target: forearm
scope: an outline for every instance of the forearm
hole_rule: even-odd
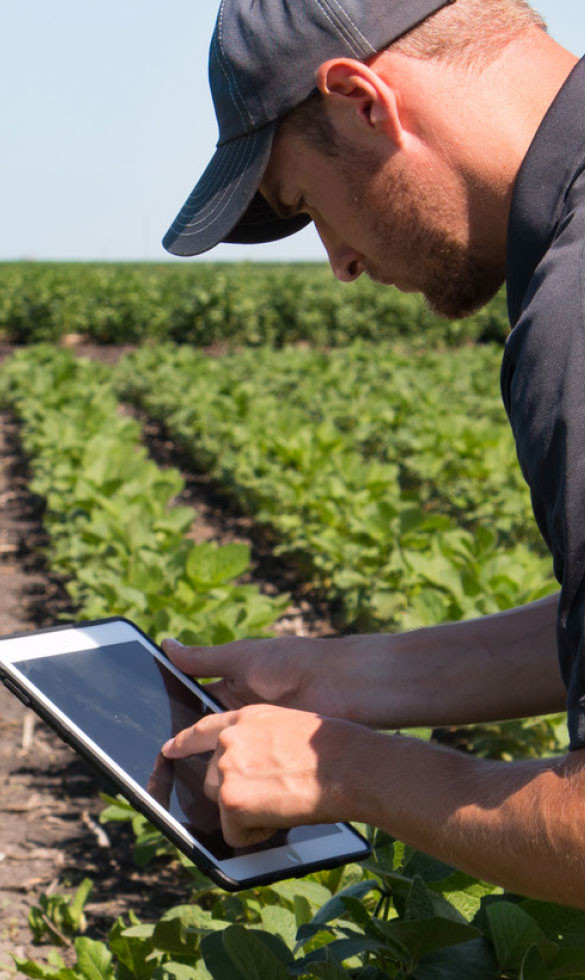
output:
[[[525,716],[564,710],[565,694],[557,663],[555,628],[557,597],[553,596],[527,606],[479,619],[432,627],[402,634],[350,636],[339,641],[321,641],[332,644],[328,659],[330,671],[338,664],[338,683],[347,686],[345,717],[362,724],[383,728],[401,728],[461,724]]]
[[[218,803],[225,839],[239,848],[268,838],[274,829],[306,824],[352,821],[373,824],[406,843],[475,876],[526,895],[585,908],[585,750],[571,753],[566,758],[513,763],[487,761],[413,738],[376,732],[366,727],[309,712],[255,704],[236,711],[207,715],[193,727],[183,730],[163,747],[164,756],[177,760],[209,750],[214,753],[206,773],[205,792]]]
[[[491,762],[401,736],[388,736],[362,730],[351,751],[352,758],[344,772],[344,786],[338,785],[340,817],[374,824],[414,847],[478,877],[524,895],[585,908],[585,860],[583,759],[581,751],[562,759],[512,764]]]

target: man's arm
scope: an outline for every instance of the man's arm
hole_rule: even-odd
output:
[[[277,828],[300,824],[349,820],[373,824],[405,842],[467,872],[522,894],[585,908],[585,749],[560,759],[512,763],[492,762],[399,735],[387,735],[338,719],[324,718],[312,713],[261,705],[209,717],[176,736],[163,750],[170,759],[215,748],[206,779],[206,793],[219,803],[225,839],[236,847],[264,840]]]
[[[250,703],[270,703],[345,719],[373,727],[389,729],[460,724],[524,716],[564,710],[565,694],[557,663],[555,632],[557,596],[552,596],[530,605],[479,619],[432,627],[402,634],[359,635],[327,639],[286,638],[238,641],[217,647],[184,647],[165,640],[164,649],[179,668],[193,676],[222,678],[210,688],[227,708],[236,709]]]

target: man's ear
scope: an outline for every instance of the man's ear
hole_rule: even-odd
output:
[[[316,74],[316,86],[334,111],[351,113],[351,117],[370,130],[384,132],[397,147],[403,143],[403,129],[397,103],[396,95],[391,85],[374,70],[362,62],[347,58],[340,58],[327,61],[320,66]]]

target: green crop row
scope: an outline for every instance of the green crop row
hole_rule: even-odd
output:
[[[268,525],[277,537],[280,551],[296,562],[300,574],[341,605],[343,627],[404,629],[485,614],[533,600],[555,589],[550,560],[535,533],[527,489],[521,477],[498,393],[498,350],[493,348],[463,348],[441,354],[397,354],[388,346],[359,344],[327,353],[296,349],[247,351],[217,360],[183,347],[143,348],[120,363],[117,373],[118,392],[161,421],[197,467],[208,470],[258,522]]]
[[[156,923],[143,923],[132,913],[115,921],[105,944],[79,933],[90,884],[84,880],[72,900],[60,895],[43,896],[30,917],[41,939],[59,939],[52,925],[71,944],[74,960],[69,967],[55,948],[48,965],[16,959],[20,973],[36,980],[289,980],[294,977],[304,980],[507,980],[580,980],[585,968],[585,912],[500,894],[495,889],[379,835],[374,859],[361,868],[354,866],[293,882],[283,882],[235,896],[194,886],[191,902],[166,911]]]
[[[391,288],[381,289],[365,278],[350,286],[336,282],[327,266],[319,264],[130,264],[1,263],[0,268],[0,337],[21,344],[58,339],[67,334],[81,334],[98,343],[139,343],[147,339],[163,339],[200,346],[216,344],[281,346],[302,341],[327,347],[343,345],[356,338],[375,340],[406,340],[410,343],[458,344],[467,340],[505,340],[508,330],[504,295],[498,297],[486,308],[468,320],[449,322],[431,315],[420,296],[404,295]]]
[[[30,918],[36,940],[70,944],[63,956],[54,948],[47,964],[15,959],[20,974],[41,980],[284,980],[294,977],[330,980],[422,980],[577,979],[585,973],[585,913],[506,894],[374,832],[374,858],[363,866],[351,866],[231,896],[214,887],[183,859],[187,903],[163,912],[156,923],[141,922],[131,910],[113,924],[106,943],[86,935],[87,881],[74,896],[42,895]],[[244,564],[242,553],[196,547],[184,539],[193,514],[168,507],[182,483],[174,471],[158,471],[137,447],[139,430],[115,402],[110,369],[74,360],[70,354],[45,347],[21,352],[2,368],[0,394],[23,418],[23,439],[30,458],[34,489],[45,498],[54,566],[74,584],[71,595],[85,615],[121,612],[138,620],[149,632],[185,627],[183,638],[191,639],[185,617],[205,618],[209,629],[194,637],[208,643],[259,631],[258,607],[227,582],[226,565],[234,575]],[[206,360],[188,362],[188,352],[159,351],[155,363],[133,358],[118,372],[117,385],[141,371],[145,390],[165,386],[169,401],[184,405],[196,390],[209,433],[216,425],[217,404],[237,406],[228,423],[234,448],[278,426],[278,404],[290,413],[291,423],[278,444],[260,444],[265,454],[278,454],[282,483],[316,484],[329,456],[337,457],[337,469],[324,474],[336,501],[347,473],[361,465],[362,480],[354,474],[348,486],[359,497],[366,472],[371,485],[405,494],[404,535],[428,519],[427,536],[435,541],[443,532],[437,522],[450,494],[432,488],[436,475],[420,446],[433,446],[428,429],[419,421],[411,455],[421,454],[422,463],[403,459],[407,447],[391,424],[393,413],[402,426],[432,388],[430,364],[424,357],[410,376],[400,357],[393,368],[390,355],[357,349],[340,354],[317,360],[313,369],[302,352],[262,355],[255,375],[254,362],[244,356],[237,375],[233,362]],[[471,356],[462,352],[455,371],[435,363],[435,390],[444,389],[444,402],[469,415],[471,425],[496,409],[486,396],[488,352],[474,371]],[[131,820],[137,833],[139,861],[174,850],[122,801],[111,800],[103,819]],[[483,447],[464,480],[453,457],[444,462],[456,492],[455,508],[479,506],[480,495],[464,489],[473,477],[484,481]],[[368,392],[375,389],[375,371],[366,365],[377,366],[390,414],[379,419],[368,415]],[[294,435],[319,432],[309,483],[302,465],[311,438],[296,446]],[[506,509],[506,536],[521,536],[523,504]],[[373,521],[378,548],[394,517],[382,508]],[[472,434],[454,424],[452,432],[471,456]],[[425,409],[440,420],[439,400],[430,400]],[[262,607],[264,622],[275,615],[278,604]],[[223,475],[237,489],[232,469],[227,464]],[[492,447],[497,459],[507,460],[505,451]],[[390,396],[401,389],[406,405]],[[417,512],[414,495],[419,494],[424,505]],[[423,583],[428,559],[419,563]],[[351,447],[338,440],[351,434]],[[188,594],[191,612],[181,605]],[[255,413],[260,425],[249,424]]]
[[[246,545],[234,544],[218,548],[208,542],[196,545],[185,537],[195,517],[192,508],[169,506],[184,487],[180,474],[174,469],[159,470],[140,445],[139,423],[119,411],[106,366],[78,360],[70,353],[43,346],[18,353],[3,366],[0,378],[0,401],[13,407],[22,422],[21,439],[30,461],[32,489],[46,500],[44,523],[50,538],[48,557],[52,569],[61,576],[79,616],[88,619],[114,615],[128,616],[155,638],[181,633],[189,642],[214,643],[251,635],[260,635],[282,612],[287,599],[274,600],[259,593],[257,587],[232,583],[249,568],[249,553]]]

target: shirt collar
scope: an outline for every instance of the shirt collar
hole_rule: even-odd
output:
[[[535,269],[549,247],[565,203],[566,194],[577,172],[583,167],[585,160],[585,57],[574,68],[544,117],[521,166],[514,188],[508,231],[507,256],[507,286],[509,319],[513,327],[517,321],[528,286]]]

